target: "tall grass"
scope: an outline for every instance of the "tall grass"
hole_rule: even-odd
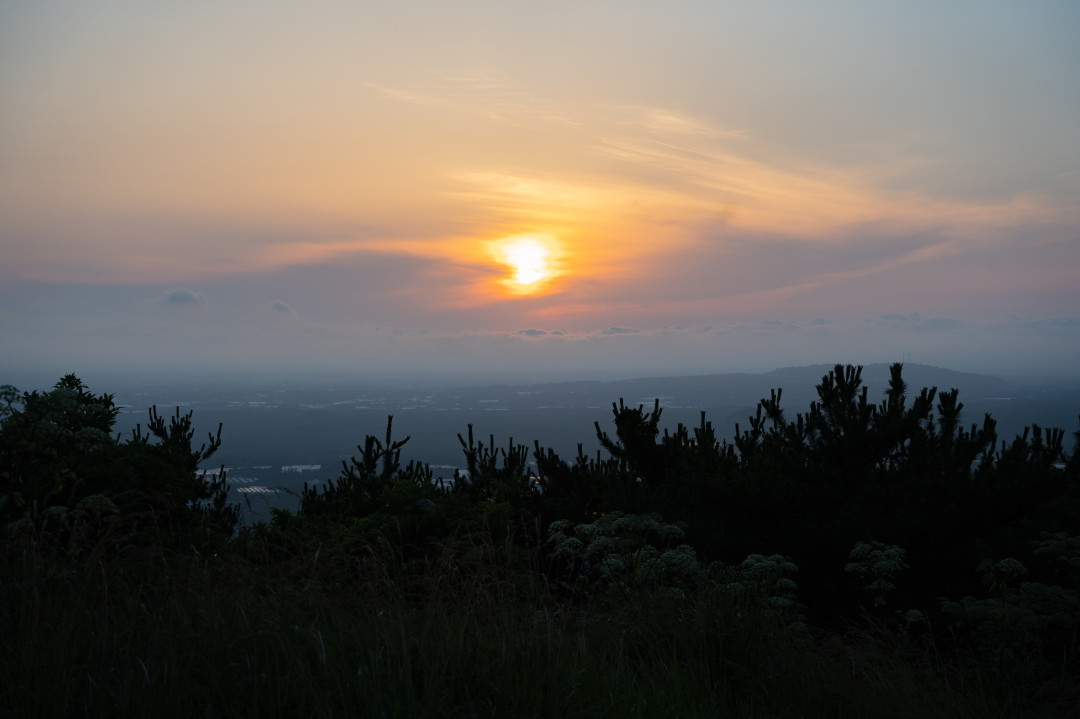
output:
[[[709,588],[698,592],[643,591],[617,599],[602,594],[572,602],[553,597],[541,576],[509,547],[466,536],[412,557],[387,542],[343,551],[297,544],[270,562],[256,541],[242,539],[222,556],[172,555],[126,559],[116,556],[76,564],[27,551],[3,558],[0,712],[13,717],[104,716],[473,717],[974,717],[1023,716],[1022,707],[1004,705],[986,688],[948,675],[945,665],[895,638],[827,639],[782,619],[764,604]]]

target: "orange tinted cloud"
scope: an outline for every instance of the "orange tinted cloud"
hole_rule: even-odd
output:
[[[201,59],[206,78],[195,83],[182,66],[155,55],[161,75],[140,73],[113,58],[110,86],[74,97],[78,121],[65,126],[46,104],[19,115],[6,148],[14,171],[1,172],[6,273],[67,281],[178,282],[210,276],[274,272],[293,266],[362,261],[369,253],[396,253],[435,261],[411,291],[422,299],[438,274],[437,302],[450,307],[479,307],[544,295],[549,303],[530,312],[600,315],[614,307],[679,312],[687,306],[769,305],[823,287],[996,243],[1041,242],[1080,222],[1076,204],[1034,190],[983,201],[927,192],[907,179],[934,162],[904,148],[875,151],[872,160],[828,160],[670,104],[630,104],[573,88],[556,94],[514,79],[512,72],[402,73],[411,80],[358,73],[345,84],[316,72],[299,73],[278,62],[270,75],[227,64],[218,75]],[[933,233],[944,241],[907,252],[886,252],[855,267],[812,273],[755,291],[700,285],[692,300],[672,270],[674,258],[703,256],[722,263],[737,243],[799,242],[829,250],[873,245],[906,233]],[[507,284],[509,266],[490,251],[492,242],[519,235],[545,235],[558,250],[553,275],[533,292]],[[648,287],[636,301],[623,299],[627,287]],[[173,81],[168,92],[152,92],[163,79]]]

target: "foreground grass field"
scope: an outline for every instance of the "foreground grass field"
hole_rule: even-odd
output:
[[[463,536],[419,559],[407,561],[388,543],[364,547],[347,557],[313,547],[268,548],[258,537],[239,538],[226,554],[114,558],[72,566],[30,554],[6,559],[2,599],[4,632],[0,670],[0,706],[11,717],[132,716],[610,717],[1045,717],[1073,715],[1076,687],[1066,675],[1033,686],[965,656],[943,651],[899,631],[865,625],[844,635],[816,631],[770,607],[763,597],[733,594],[715,586],[688,593],[659,588],[567,600],[552,595],[515,548]]]
[[[116,409],[108,395],[94,396],[72,375],[45,394],[1,389],[0,432],[0,717],[317,717],[924,717],[1053,719],[1078,716],[1080,691],[1080,459],[1063,451],[1063,431],[1038,429],[999,446],[992,420],[961,430],[956,394],[925,390],[909,405],[898,365],[884,403],[868,403],[856,368],[837,367],[818,387],[821,402],[788,423],[774,392],[732,446],[716,441],[710,424],[659,435],[659,410],[615,406],[616,438],[596,429],[609,458],[579,456],[570,464],[541,447],[501,446],[460,438],[470,475],[447,486],[433,479],[428,467],[399,459],[406,440],[368,436],[337,482],[305,489],[297,512],[275,512],[271,522],[239,527],[239,508],[227,505],[225,477],[198,471],[222,439],[194,448],[189,415],[163,419],[151,408],[148,432],[126,439],[110,436]]]

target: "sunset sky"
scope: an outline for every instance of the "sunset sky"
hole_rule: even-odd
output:
[[[1040,1],[772,2],[354,2],[94,3],[39,1],[0,4],[0,370],[70,371],[172,369],[281,373],[479,372],[603,376],[748,370],[822,362],[914,362],[996,373],[1076,371],[1080,356],[1080,3]]]

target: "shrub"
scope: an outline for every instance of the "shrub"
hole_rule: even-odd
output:
[[[51,391],[24,393],[18,398],[10,387],[4,389],[5,406],[0,414],[0,522],[8,538],[46,542],[66,552],[81,552],[106,536],[112,544],[151,542],[182,546],[230,537],[239,520],[239,507],[226,504],[228,489],[224,472],[202,473],[198,467],[221,446],[221,429],[197,450],[191,446],[194,433],[190,412],[183,416],[178,412],[167,421],[150,407],[146,433],[139,426],[127,441],[111,434],[118,410],[111,394],[93,395],[75,375],[63,377]]]

